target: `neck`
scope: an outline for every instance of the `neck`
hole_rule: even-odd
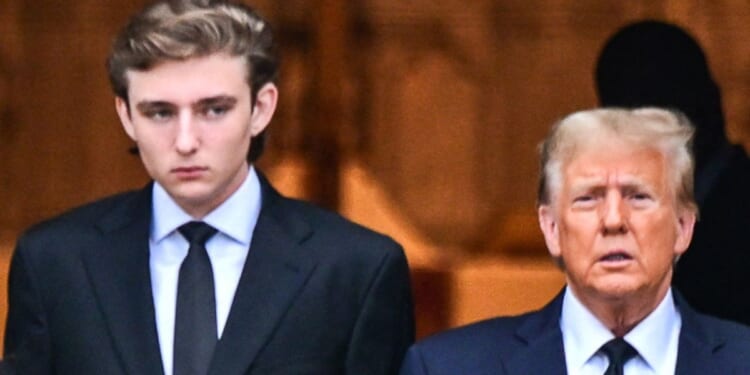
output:
[[[246,163],[245,166],[239,169],[232,179],[223,186],[218,186],[215,191],[195,199],[188,197],[183,197],[171,196],[179,206],[194,219],[200,221],[206,216],[230,198],[242,185],[249,175],[249,167]]]
[[[619,295],[615,296],[607,295],[592,295],[585,293],[578,293],[574,288],[573,291],[584,306],[603,324],[617,337],[623,337],[655,310],[664,298],[668,290],[669,282],[665,287],[659,289],[657,294],[653,290],[636,292],[625,295]]]

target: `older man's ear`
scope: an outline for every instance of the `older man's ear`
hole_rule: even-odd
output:
[[[692,239],[694,227],[697,219],[697,216],[695,211],[688,209],[681,209],[678,214],[677,223],[677,237],[674,248],[675,256],[678,257],[682,255],[688,248]]]
[[[551,256],[555,258],[560,258],[559,235],[558,227],[553,210],[549,205],[540,205],[538,209],[538,217],[540,228],[544,236],[547,248]]]

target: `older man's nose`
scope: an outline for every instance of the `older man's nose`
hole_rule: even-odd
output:
[[[603,206],[602,225],[605,234],[614,234],[625,233],[627,230],[627,208],[624,204],[623,198],[619,193],[613,192],[608,193]]]

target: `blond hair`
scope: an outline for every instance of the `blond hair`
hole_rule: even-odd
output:
[[[575,156],[576,150],[588,145],[604,142],[611,136],[636,145],[653,148],[660,151],[664,156],[672,175],[670,179],[679,205],[697,213],[697,208],[693,193],[693,160],[690,148],[694,128],[687,118],[679,112],[652,107],[635,109],[605,108],[588,110],[572,113],[556,123],[540,147],[541,161],[538,195],[538,205],[548,205],[552,203],[554,194],[562,185],[563,167]]]

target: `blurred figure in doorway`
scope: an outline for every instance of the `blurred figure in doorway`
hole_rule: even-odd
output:
[[[750,228],[750,160],[742,146],[731,144],[727,138],[719,88],[711,75],[704,52],[694,38],[677,26],[657,21],[641,21],[624,27],[618,31],[605,43],[596,67],[596,87],[601,105],[624,107],[658,106],[676,109],[686,114],[696,128],[693,149],[695,160],[695,197],[700,209],[700,216],[691,245],[676,267],[673,282],[692,306],[700,311],[744,323],[750,324],[750,261],[750,247],[744,235]]]

